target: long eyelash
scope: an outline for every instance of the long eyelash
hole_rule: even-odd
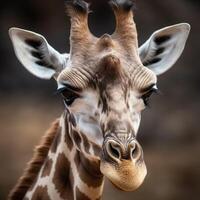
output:
[[[152,107],[150,105],[150,98],[151,94],[150,96],[146,98],[144,97],[142,98],[145,106],[148,108]],[[158,89],[153,90],[152,91],[151,90],[152,94],[160,95],[163,93]]]
[[[66,90],[66,88],[64,87],[59,89],[58,89],[52,94],[57,95],[58,95],[62,93],[62,92]]]
[[[82,90],[79,88],[75,87],[68,84],[64,84],[64,87],[58,89],[53,93],[56,95],[60,94],[61,93],[66,90],[73,92],[79,92]]]

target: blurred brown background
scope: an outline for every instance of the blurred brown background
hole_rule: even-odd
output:
[[[199,121],[200,111],[199,107],[200,97],[200,77],[199,60],[200,44],[199,40],[200,32],[200,0],[175,0],[162,1],[136,0],[136,19],[138,29],[140,45],[144,42],[150,35],[154,31],[165,26],[187,21],[192,27],[191,34],[182,57],[170,71],[160,77],[158,85],[163,94],[152,98],[151,108],[144,111],[139,134],[139,140],[143,146],[148,170],[148,176],[140,189],[133,193],[120,192],[108,185],[105,189],[104,199],[114,200],[125,199],[144,200],[148,198],[155,200],[196,200],[200,199],[200,126]],[[64,13],[64,4],[62,0],[19,0],[17,1],[2,1],[0,16],[0,64],[1,68],[0,79],[0,157],[0,199],[4,200],[9,191],[22,173],[26,162],[32,157],[32,150],[52,121],[62,113],[63,106],[60,98],[54,95],[56,84],[52,81],[41,80],[28,73],[21,65],[16,58],[8,36],[8,29],[14,26],[34,31],[43,34],[54,48],[61,52],[69,52],[69,20]],[[110,8],[104,1],[93,0],[92,7],[93,12],[90,16],[90,29],[98,36],[106,32],[111,33],[114,29],[114,18]]]

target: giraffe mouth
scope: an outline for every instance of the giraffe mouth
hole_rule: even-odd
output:
[[[107,177],[110,182],[118,189],[124,191],[133,191],[139,188],[143,182],[146,176],[147,172],[146,166],[144,162],[137,163],[133,161],[126,160],[122,160],[120,163],[116,164],[110,163],[105,161],[101,161],[100,168],[102,174]]]

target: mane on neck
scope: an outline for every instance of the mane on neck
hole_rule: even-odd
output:
[[[23,174],[19,180],[18,181],[16,185],[10,193],[8,197],[8,200],[22,200],[24,197],[26,193],[33,183],[37,176],[47,156],[52,143],[59,129],[59,119],[58,119],[54,121],[49,129],[45,134],[42,139],[39,145],[35,148],[34,153],[32,160],[28,163],[26,169],[25,169]]]

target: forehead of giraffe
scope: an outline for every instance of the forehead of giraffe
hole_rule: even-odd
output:
[[[101,84],[101,86],[114,85],[118,85],[126,83],[130,86],[135,88],[140,91],[144,90],[150,86],[156,84],[157,78],[155,74],[150,70],[143,66],[133,62],[133,63],[124,59],[123,56],[119,56],[114,54],[108,54],[103,57],[99,59],[93,60],[93,62],[89,62],[91,65],[82,65],[77,67],[74,65],[67,67],[62,71],[58,77],[58,83],[62,85],[64,84],[70,85],[75,88],[79,89],[83,89],[88,87],[88,86]]]

